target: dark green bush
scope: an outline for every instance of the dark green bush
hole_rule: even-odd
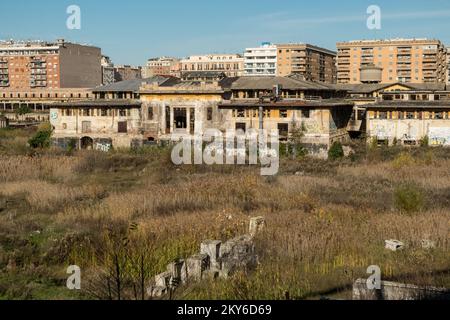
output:
[[[344,156],[344,151],[341,143],[339,142],[334,142],[329,151],[328,154],[329,159],[334,161],[335,160],[342,159]]]
[[[29,141],[30,146],[35,149],[40,148],[46,148],[50,147],[51,141],[51,136],[52,132],[49,130],[39,130]]]

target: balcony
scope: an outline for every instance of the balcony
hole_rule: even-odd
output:
[[[338,57],[350,57],[351,53],[350,54],[350,50],[341,50],[339,51],[338,52]]]
[[[423,70],[436,70],[437,68],[437,64],[423,64]]]

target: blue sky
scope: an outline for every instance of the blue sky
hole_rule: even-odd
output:
[[[62,37],[71,41],[93,44],[102,48],[104,54],[109,55],[115,63],[143,65],[149,57],[164,55],[184,57],[191,54],[243,52],[245,47],[258,46],[262,41],[278,42],[307,42],[335,50],[336,41],[359,39],[373,39],[399,37],[420,37],[437,38],[450,46],[450,0],[347,0],[343,1],[307,0],[168,0],[161,1],[141,0],[116,0],[43,0],[37,1],[15,0],[2,2],[0,14],[0,39],[35,39],[52,40]],[[82,30],[67,30],[66,25],[66,8],[73,4],[80,6],[82,15]],[[382,29],[373,31],[366,28],[367,7],[374,4],[382,8]]]

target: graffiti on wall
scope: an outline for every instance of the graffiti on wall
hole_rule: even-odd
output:
[[[450,146],[450,127],[430,127],[429,130],[429,137],[430,145],[437,146]]]

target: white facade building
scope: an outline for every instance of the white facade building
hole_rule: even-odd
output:
[[[245,76],[277,76],[277,46],[269,43],[263,43],[260,47],[254,48],[247,48],[244,55],[245,59]]]

